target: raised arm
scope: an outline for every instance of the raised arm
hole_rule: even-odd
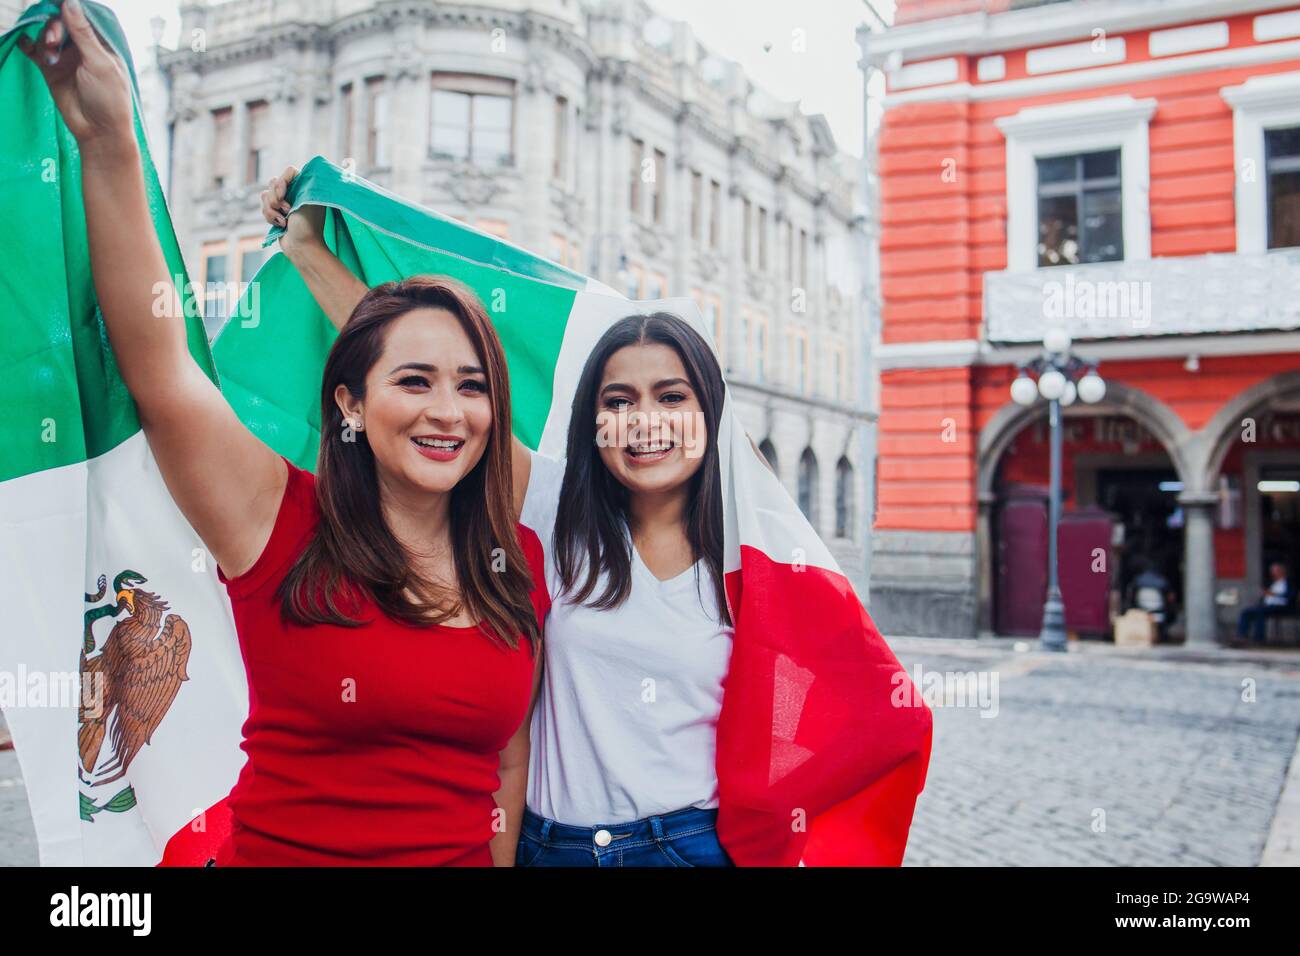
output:
[[[268,540],[288,476],[283,461],[246,429],[188,352],[184,313],[156,235],[147,202],[142,159],[135,139],[132,100],[125,65],[96,33],[77,0],[66,0],[61,16],[50,20],[35,43],[19,43],[43,74],[62,117],[79,145],[90,262],[97,296],[119,371],[138,408],[139,419],[172,497],[228,577],[244,572],[253,564]],[[66,30],[71,43],[57,50]]]
[[[282,227],[286,230],[280,241],[280,248],[298,271],[318,304],[337,329],[342,329],[358,303],[368,290],[367,285],[355,276],[329,249],[323,240],[324,206],[306,205],[291,213],[286,197],[289,185],[299,172],[290,165],[281,175],[272,179],[261,197],[263,215],[268,222]]]

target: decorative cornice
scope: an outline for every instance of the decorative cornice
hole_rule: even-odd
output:
[[[1280,107],[1293,108],[1300,99],[1300,71],[1287,73],[1251,76],[1243,84],[1222,88],[1220,92],[1224,100],[1235,109],[1268,110]]]
[[[861,64],[874,68],[883,65],[896,50],[911,62],[948,55],[980,54],[1047,45],[1088,38],[1096,25],[1105,24],[1109,36],[1140,30],[1289,7],[1295,0],[1167,0],[1158,4],[1142,0],[1111,0],[1084,4],[1065,3],[992,13],[981,12],[933,19],[894,27],[876,34],[864,26],[858,30],[859,45],[864,54]]]
[[[633,224],[634,236],[643,253],[650,257],[656,257],[660,255],[666,246],[666,242],[660,231],[647,223],[637,222]]]
[[[728,387],[740,398],[756,398],[765,402],[770,400],[772,409],[788,412],[805,412],[810,406],[854,422],[874,422],[878,414],[852,402],[829,399],[811,395],[806,395],[772,385],[758,383],[742,378],[734,372],[728,376]]]
[[[471,163],[458,162],[447,164],[441,167],[442,176],[438,178],[438,184],[457,202],[468,208],[486,205],[506,189],[506,183],[500,172],[488,170]]]
[[[551,190],[552,203],[559,212],[562,219],[567,226],[572,229],[578,229],[582,225],[585,208],[585,200],[579,195],[569,191],[553,183]]]
[[[228,186],[200,197],[212,201],[206,211],[208,220],[226,230],[232,229],[241,223],[248,221],[257,207],[262,183],[245,186]]]
[[[745,278],[746,290],[752,299],[764,303],[770,297],[771,284],[767,275],[761,272],[747,270]]]
[[[713,279],[719,272],[721,268],[721,264],[717,256],[708,252],[701,252],[695,256],[695,262],[696,268],[701,277],[706,281]]]

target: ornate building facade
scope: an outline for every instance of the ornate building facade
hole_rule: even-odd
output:
[[[957,636],[1038,634],[1046,585],[1048,456],[1045,401],[1019,406],[1009,394],[1019,366],[1041,355],[1046,332],[1065,330],[1107,383],[1104,402],[1065,408],[1060,572],[1067,628],[1105,637],[1142,571],[1155,571],[1170,585],[1174,633],[1193,646],[1227,638],[1242,608],[1258,602],[1271,565],[1281,563],[1295,581],[1300,555],[1300,5],[1289,0],[899,0],[891,29],[859,33],[863,70],[885,73],[884,118],[874,143],[880,175],[881,340],[870,352],[880,375],[879,493],[872,547],[871,613],[888,632]]]
[[[826,121],[756,90],[740,68],[702,48],[685,23],[665,21],[639,0],[496,0],[452,3],[435,0],[191,0],[184,2],[178,51],[160,53],[159,64],[171,90],[165,137],[170,142],[169,200],[192,276],[209,290],[209,323],[215,331],[228,304],[218,288],[249,281],[264,257],[257,194],[282,167],[321,154],[383,187],[606,282],[632,298],[693,297],[710,323],[743,421],[853,580],[862,586],[869,485],[864,479],[870,422],[859,380],[862,315],[862,233],[855,209],[855,162],[838,152]]]

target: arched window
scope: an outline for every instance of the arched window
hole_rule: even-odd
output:
[[[779,476],[779,472],[776,451],[773,445],[769,439],[765,439],[759,444],[759,449],[773,473]]]
[[[816,458],[811,448],[806,448],[800,459],[798,474],[798,504],[803,513],[815,527],[817,523],[817,501],[818,467]]]
[[[836,467],[836,503],[835,536],[839,538],[847,538],[853,535],[854,485],[854,474],[852,465],[846,457],[841,457]]]

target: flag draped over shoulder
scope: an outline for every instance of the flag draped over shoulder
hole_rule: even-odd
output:
[[[34,38],[59,4],[45,1],[32,6],[0,40],[0,216],[8,227],[0,239],[0,400],[6,412],[0,419],[0,607],[0,706],[11,729],[34,820],[41,863],[49,865],[153,865],[162,858],[201,863],[206,846],[222,839],[222,804],[243,762],[239,732],[249,701],[228,600],[213,563],[167,493],[115,364],[96,301],[89,262],[77,145],[61,121],[41,74],[15,44],[19,34]],[[153,223],[171,273],[184,279],[184,266],[136,111]],[[186,291],[190,354],[211,378],[215,373],[193,296]],[[91,21],[130,66],[128,46],[112,13],[98,3],[83,4]]]
[[[900,864],[916,799],[923,785],[930,747],[931,716],[820,538],[761,459],[737,419],[728,392],[719,439],[723,474],[727,592],[737,627],[718,728],[719,830],[723,844],[738,863],[768,865]],[[707,338],[711,336],[690,298],[635,303],[533,254],[407,202],[316,157],[304,167],[289,192],[291,207],[326,206],[325,242],[368,286],[420,273],[447,274],[463,281],[480,296],[501,337],[510,369],[515,432],[526,444],[556,458],[563,455],[571,403],[581,369],[596,340],[610,325],[631,312],[677,312]],[[214,353],[226,394],[242,419],[274,448],[304,467],[313,467],[318,439],[321,372],[333,329],[291,264],[278,255],[268,261],[215,342]]]
[[[156,590],[192,634],[184,679],[147,741],[134,747],[129,777],[95,785],[120,770],[114,734],[88,771],[79,765],[97,732],[76,709],[38,714],[5,706],[32,798],[43,862],[73,862],[64,847],[105,862],[197,862],[222,835],[222,800],[237,778],[239,727],[247,712],[247,693],[230,611],[212,566],[191,570],[202,548],[168,499],[112,361],[90,283],[75,145],[61,124],[38,73],[15,48],[12,33],[0,41],[0,102],[6,124],[3,207],[11,221],[58,223],[40,232],[39,262],[51,264],[33,276],[32,240],[24,237],[22,273],[0,262],[0,314],[23,317],[19,333],[0,342],[0,387],[21,414],[0,420],[7,446],[22,448],[21,466],[0,474],[0,542],[9,572],[0,581],[14,627],[0,635],[0,670],[26,662],[92,670],[118,629],[136,618],[142,593]],[[726,850],[741,865],[899,864],[929,758],[931,717],[823,543],[752,447],[728,393],[719,436],[724,496],[726,586],[736,629],[718,729],[719,833]],[[530,448],[562,456],[568,415],[579,372],[596,340],[614,322],[632,312],[673,311],[711,337],[690,299],[632,303],[569,270],[395,196],[317,157],[304,167],[288,196],[292,206],[326,206],[325,241],[367,285],[423,273],[452,275],[479,294],[500,335],[510,368],[514,431]],[[315,469],[321,375],[334,330],[285,256],[271,256],[244,292],[211,349],[224,395],[245,424],[278,452],[304,468]],[[157,230],[174,276],[185,273],[147,152],[145,164]],[[138,838],[132,855],[101,839],[102,821],[133,819]],[[108,11],[87,3],[95,24],[127,55]],[[53,417],[70,445],[39,445],[40,421]],[[212,374],[198,319],[190,316],[192,354]],[[108,808],[125,778],[135,790],[131,809]],[[86,772],[80,818],[72,817],[76,771]],[[48,156],[58,169],[54,185],[40,180]],[[114,454],[131,456],[119,471],[108,468]],[[32,24],[54,12],[47,2]]]

